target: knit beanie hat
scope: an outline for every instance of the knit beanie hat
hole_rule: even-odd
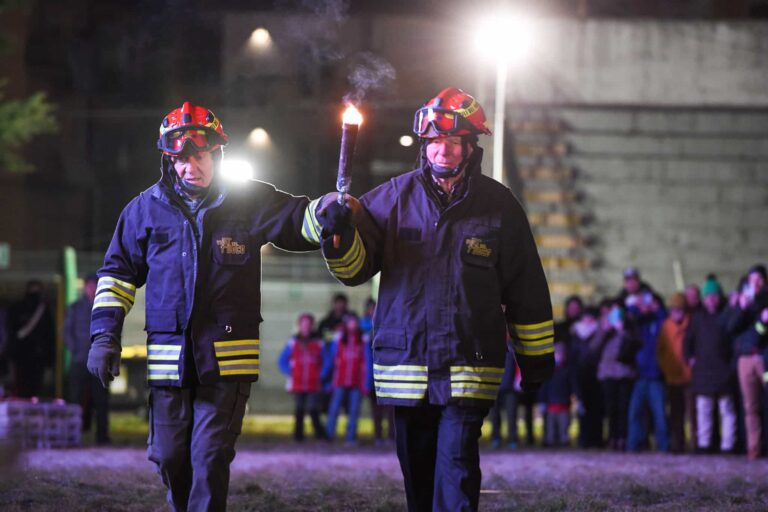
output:
[[[701,290],[702,296],[706,296],[712,294],[720,294],[721,290],[720,286],[716,279],[710,278],[704,282]]]

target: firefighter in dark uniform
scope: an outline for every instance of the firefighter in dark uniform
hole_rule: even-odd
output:
[[[341,207],[325,198],[316,218],[322,228],[322,248],[331,272],[345,285],[359,285],[381,271],[378,303],[374,318],[374,382],[378,403],[395,406],[396,440],[409,511],[444,511],[477,510],[481,480],[478,445],[483,420],[496,397],[505,367],[506,334],[509,329],[524,388],[533,390],[551,375],[554,366],[552,309],[546,279],[524,210],[508,188],[481,174],[482,149],[477,146],[478,134],[489,134],[483,110],[474,98],[458,89],[448,87],[415,113],[414,131],[423,141],[419,168],[395,178]],[[340,243],[331,243],[333,233],[341,236]]]
[[[154,462],[168,490],[167,499],[172,510],[226,510],[230,466],[252,382],[259,378],[259,350],[261,246],[269,242],[285,250],[302,251],[318,249],[319,239],[303,227],[309,226],[317,203],[276,190],[273,185],[253,180],[228,188],[219,178],[222,148],[229,141],[218,118],[208,109],[187,102],[164,117],[160,128],[161,180],[132,200],[123,210],[100,272],[91,323],[92,342],[87,368],[105,384],[119,372],[123,320],[133,305],[136,289],[146,284],[146,319],[150,420],[148,458]]]

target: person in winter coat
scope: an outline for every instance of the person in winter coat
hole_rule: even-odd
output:
[[[657,339],[663,322],[666,317],[666,310],[655,294],[646,292],[640,301],[628,308],[628,312],[635,320],[642,343],[636,355],[637,378],[634,384],[629,407],[628,433],[627,448],[631,451],[640,451],[646,447],[647,439],[647,413],[650,413],[657,451],[667,452],[669,448],[669,440],[665,409],[665,393],[663,376],[658,364],[656,353]]]
[[[375,312],[376,304],[375,300],[368,298],[365,303],[363,316],[360,319],[360,328],[363,332],[366,343],[366,380],[365,391],[369,397],[369,401],[374,430],[374,444],[380,446],[384,444],[385,436],[384,424],[386,420],[387,427],[386,430],[386,438],[389,440],[394,440],[394,429],[393,410],[391,406],[379,404],[377,400],[374,381],[373,354],[373,349],[371,344],[373,332],[373,316]]]
[[[576,393],[575,375],[567,357],[567,349],[565,343],[555,343],[555,370],[553,376],[542,385],[539,398],[542,407],[546,409],[546,419],[547,423],[545,445],[551,447],[570,446],[569,430],[571,419],[570,411],[572,400]]]
[[[579,433],[578,442],[580,448],[598,448],[603,446],[603,426],[604,408],[602,391],[597,377],[598,367],[601,355],[599,344],[602,336],[599,323],[599,312],[594,308],[587,307],[584,311],[581,318],[573,324],[569,356],[574,372],[578,410]]]
[[[314,335],[314,317],[309,313],[302,313],[298,319],[298,332],[288,340],[279,358],[279,366],[282,372],[288,376],[287,389],[294,395],[295,403],[295,412],[294,439],[300,443],[304,438],[304,422],[305,410],[309,412],[315,437],[319,439],[326,439],[326,433],[320,418],[320,412],[319,393],[321,389],[321,380],[329,368],[324,364],[322,339]]]
[[[703,308],[692,315],[685,337],[684,344],[685,356],[691,368],[691,389],[696,401],[697,421],[696,437],[698,450],[704,452],[713,451],[717,448],[712,445],[714,408],[717,407],[720,420],[720,450],[727,453],[733,450],[736,440],[736,414],[734,398],[732,393],[735,377],[731,364],[732,348],[725,324],[724,306],[719,285],[715,280],[707,280],[702,287],[702,302]]]
[[[108,421],[109,405],[109,391],[101,385],[99,379],[90,374],[87,367],[88,354],[91,344],[90,327],[92,310],[96,293],[98,277],[92,273],[84,279],[83,296],[75,302],[66,310],[63,334],[65,344],[69,350],[71,356],[68,377],[69,386],[70,402],[80,404],[82,408],[82,422],[84,431],[89,430],[91,423],[91,417],[95,412],[96,424],[96,444],[110,444]]]
[[[502,444],[502,412],[506,412],[507,428],[507,448],[514,449],[518,448],[519,441],[517,419],[518,397],[520,390],[515,388],[517,367],[512,352],[508,352],[506,357],[504,373],[501,382],[497,399],[490,411],[490,415],[492,427],[491,438],[491,446],[495,449],[501,448]]]
[[[747,457],[753,460],[761,456],[763,445],[763,396],[765,365],[763,359],[763,347],[759,345],[761,337],[757,331],[762,310],[768,307],[768,293],[766,269],[763,265],[754,265],[747,274],[747,279],[739,294],[735,306],[727,313],[726,330],[733,340],[737,363],[738,378],[743,402],[747,441]]]
[[[456,88],[447,88],[414,113],[414,133],[423,141],[418,168],[394,178],[365,194],[359,202],[347,200],[355,212],[353,226],[347,209],[335,202],[335,195],[318,219],[323,229],[323,252],[331,272],[346,285],[360,285],[380,272],[380,284],[374,323],[374,377],[378,402],[395,405],[396,441],[409,510],[478,510],[481,477],[478,444],[482,423],[497,395],[503,374],[508,330],[522,377],[522,389],[536,389],[552,373],[554,332],[549,291],[526,214],[509,189],[482,174],[478,134],[489,134],[483,110],[475,98]]]
[[[632,359],[634,355],[631,350],[631,358],[624,357],[623,350],[626,346],[639,345],[640,341],[631,324],[627,324],[622,307],[616,304],[610,310],[602,322],[601,336],[598,346],[602,347],[597,377],[601,383],[609,431],[607,439],[609,448],[619,451],[626,450],[628,413],[630,399],[635,378],[637,374]]]
[[[684,338],[689,322],[688,310],[685,297],[682,293],[674,293],[668,303],[669,315],[662,325],[657,342],[656,353],[658,364],[664,376],[669,407],[670,452],[681,453],[685,451],[685,421],[688,398],[688,384],[690,380],[690,369],[684,354]]]
[[[14,378],[14,395],[23,398],[39,397],[47,393],[43,387],[45,371],[53,366],[55,359],[55,326],[50,307],[43,297],[43,282],[31,279],[26,285],[25,294],[22,300],[9,305],[7,316],[7,323],[9,343],[8,350],[8,357],[13,366]]]
[[[91,346],[86,366],[105,385],[119,373],[122,325],[134,302],[137,288],[146,285],[147,374],[150,386],[149,459],[155,463],[167,491],[167,502],[173,510],[225,510],[232,462],[252,382],[258,379],[260,358],[259,326],[261,322],[260,310],[261,246],[270,243],[285,250],[306,251],[318,249],[320,239],[311,227],[319,202],[287,194],[266,183],[251,179],[230,187],[220,177],[223,148],[228,138],[218,117],[209,109],[186,102],[166,115],[161,123],[157,145],[161,153],[161,180],[134,198],[122,211],[101,268],[91,320]]]
[[[331,346],[331,356],[334,363],[331,400],[327,420],[327,435],[330,440],[335,438],[337,421],[342,405],[346,403],[348,415],[347,428],[345,440],[349,443],[354,443],[357,439],[357,427],[361,402],[366,380],[366,341],[363,333],[359,326],[359,320],[355,314],[347,314],[343,320],[342,327],[336,334]]]

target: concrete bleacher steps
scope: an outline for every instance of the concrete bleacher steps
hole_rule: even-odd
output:
[[[735,285],[740,275],[753,263],[768,259],[768,126],[768,111],[731,108],[604,107],[524,107],[515,115],[526,120],[512,122],[516,143],[553,147],[563,144],[568,150],[565,156],[554,151],[536,156],[530,148],[516,158],[518,175],[524,184],[523,197],[547,267],[557,267],[557,256],[569,262],[569,249],[585,248],[586,276],[593,281],[596,295],[616,294],[621,285],[621,269],[629,264],[639,267],[645,279],[667,296],[682,282],[701,282],[708,272],[717,272],[727,289]],[[550,131],[532,129],[559,119],[559,128]],[[683,275],[673,271],[677,263]]]

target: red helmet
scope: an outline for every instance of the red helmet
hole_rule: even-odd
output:
[[[459,89],[452,87],[443,90],[415,113],[413,129],[414,133],[421,138],[432,138],[444,136],[453,136],[485,134],[490,135],[491,131],[486,125],[486,117],[483,109],[475,98]]]
[[[195,151],[212,151],[227,144],[228,138],[219,119],[207,108],[193,105],[189,102],[184,102],[181,108],[174,109],[166,115],[161,124],[159,130],[160,135],[157,144],[158,148],[166,155],[179,155],[190,145]]]

